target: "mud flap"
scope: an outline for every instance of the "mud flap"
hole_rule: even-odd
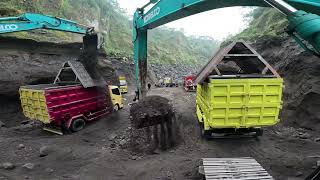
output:
[[[63,133],[61,129],[61,128],[54,127],[49,125],[45,125],[43,128],[43,130],[53,133],[61,135],[63,135]]]

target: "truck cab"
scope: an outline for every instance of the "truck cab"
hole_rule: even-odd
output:
[[[111,96],[112,104],[113,102],[114,111],[117,111],[123,108],[124,106],[123,102],[123,98],[120,90],[118,86],[114,86],[110,85],[109,87],[109,91]]]
[[[164,85],[167,87],[172,87],[173,82],[172,78],[169,77],[165,77],[164,80]]]
[[[120,86],[119,86],[121,93],[128,93],[128,88],[126,78],[125,76],[119,76],[119,80]]]

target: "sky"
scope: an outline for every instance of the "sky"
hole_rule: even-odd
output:
[[[243,14],[250,11],[248,8],[234,7],[228,7],[230,8],[225,8],[213,10],[205,12],[188,17],[166,24],[166,26],[184,31],[186,35],[205,36],[210,36],[218,40],[222,40],[229,35],[236,34],[248,26],[243,21],[244,19]],[[117,0],[121,8],[126,9],[129,15],[133,15],[137,7],[141,7],[150,0]]]

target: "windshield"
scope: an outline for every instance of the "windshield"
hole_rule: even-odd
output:
[[[120,86],[124,86],[127,85],[126,80],[120,80]]]

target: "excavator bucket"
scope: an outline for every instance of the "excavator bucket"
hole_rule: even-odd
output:
[[[93,52],[97,51],[98,47],[97,49],[98,45],[98,35],[96,34],[88,34],[84,36],[83,39],[84,50],[88,51],[89,52]]]
[[[99,39],[97,34],[87,34],[87,35],[83,37],[83,49],[81,54],[79,58],[79,60],[84,66],[86,70],[89,74],[91,78],[95,81],[95,84],[98,84],[104,87],[105,83],[102,76],[99,72],[97,67],[98,57],[98,45]]]
[[[80,59],[85,66],[88,67],[92,67],[96,66],[97,62],[97,58],[98,50],[97,45],[98,47],[98,35],[96,34],[88,34],[83,37],[83,51],[81,59]]]

